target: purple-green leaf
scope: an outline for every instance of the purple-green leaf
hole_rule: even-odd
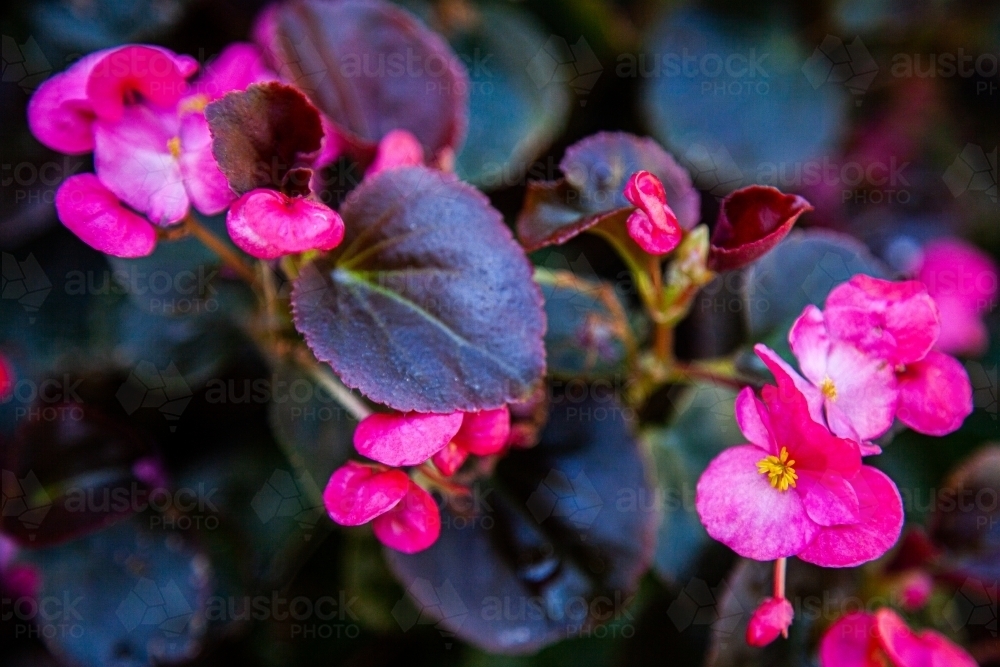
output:
[[[391,169],[365,181],[349,196],[341,210],[347,233],[339,249],[307,266],[292,292],[295,324],[318,359],[329,363],[345,383],[371,399],[400,411],[444,412],[490,409],[526,396],[545,371],[543,339],[545,322],[540,291],[532,279],[531,265],[496,211],[482,194],[451,176],[425,167]]]

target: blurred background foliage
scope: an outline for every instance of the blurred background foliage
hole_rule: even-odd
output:
[[[816,636],[831,617],[796,624],[791,640],[758,652],[743,647],[741,626],[765,575],[706,537],[691,506],[694,481],[717,450],[741,440],[732,419],[732,391],[711,385],[671,389],[654,396],[640,418],[654,426],[643,438],[667,502],[653,564],[633,601],[609,624],[525,657],[498,657],[465,645],[412,610],[368,532],[333,530],[322,514],[318,490],[350,451],[350,421],[302,423],[277,401],[217,400],[212,387],[244,387],[263,377],[294,384],[297,370],[273,367],[259,353],[246,327],[251,295],[224,274],[207,271],[214,307],[172,314],[146,296],[101,283],[106,272],[203,271],[210,261],[192,240],[166,245],[144,261],[123,262],[105,258],[77,241],[56,221],[51,199],[62,177],[89,170],[88,158],[65,158],[42,147],[26,129],[25,106],[38,83],[89,51],[127,42],[155,42],[208,63],[229,42],[246,39],[261,2],[254,0],[35,0],[5,3],[0,18],[3,45],[0,231],[4,278],[0,343],[21,378],[87,377],[65,407],[82,411],[79,421],[18,427],[8,404],[3,413],[3,470],[38,472],[51,499],[63,489],[155,484],[160,474],[178,488],[211,488],[215,528],[152,511],[124,517],[73,515],[47,517],[22,557],[48,574],[44,589],[84,595],[80,613],[85,640],[59,634],[43,637],[15,615],[1,624],[5,665],[146,664],[151,656],[201,665],[452,665],[466,667],[602,665],[809,665]],[[821,302],[832,284],[859,272],[894,276],[905,270],[922,241],[942,235],[962,236],[1000,257],[996,151],[1000,113],[1000,3],[965,0],[848,0],[763,2],[624,0],[408,0],[401,3],[443,34],[470,69],[469,137],[455,164],[460,175],[483,189],[511,224],[520,209],[527,179],[555,179],[565,147],[598,130],[623,130],[657,138],[688,168],[702,196],[703,219],[712,222],[720,197],[745,184],[764,183],[804,195],[817,207],[800,226],[828,231],[794,236],[748,272],[723,275],[707,288],[678,334],[679,352],[687,359],[739,353],[761,339],[781,351],[787,326],[807,302]],[[931,500],[949,487],[996,495],[1000,472],[991,442],[998,442],[997,369],[1000,362],[1000,319],[995,311],[988,319],[992,342],[986,356],[966,362],[976,393],[976,410],[960,431],[941,440],[903,432],[877,461],[903,489],[909,525],[938,549],[939,594],[913,619],[959,638],[985,664],[1000,664],[996,622],[1000,519],[995,505],[955,519]],[[585,235],[532,256],[544,271],[573,270],[584,280],[575,286],[544,282],[551,321],[547,342],[554,375],[614,378],[625,350],[622,338],[608,334],[608,290],[624,313],[634,305],[623,265],[600,240]],[[280,591],[284,597],[331,595],[348,604],[348,617],[310,636],[288,619],[244,620],[225,613],[171,634],[159,623],[119,624],[135,578],[176,582],[183,601]],[[860,571],[834,572],[794,565],[788,586],[831,598],[889,596],[912,551],[909,546]],[[123,418],[120,389],[142,373],[143,361],[163,376],[166,400]],[[731,55],[758,56],[758,68],[726,70]],[[150,530],[151,520],[171,520],[184,529]],[[348,169],[331,188],[349,189],[356,178]],[[170,385],[169,365],[184,370],[180,385]],[[172,405],[183,412],[183,423],[165,419]],[[856,172],[873,164],[886,166],[871,177]],[[973,63],[958,71],[947,66],[965,56]],[[453,567],[494,567],[455,560]],[[80,275],[98,280],[80,289]]]

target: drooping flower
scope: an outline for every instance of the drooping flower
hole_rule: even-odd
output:
[[[805,398],[771,351],[760,344],[754,349],[776,377],[777,386],[765,386],[761,402],[749,387],[743,390],[735,402],[737,422],[750,444],[729,448],[712,461],[697,484],[696,505],[701,521],[710,535],[745,557],[766,561],[795,555],[808,562],[827,567],[855,566],[881,556],[896,542],[903,522],[902,501],[894,483],[878,470],[862,465],[858,442],[838,437],[812,418]]]
[[[895,612],[887,608],[882,608],[874,613],[857,612],[843,616],[828,629],[821,642],[819,651],[821,667],[928,667],[976,667],[976,661],[961,648],[937,632],[928,629],[918,633],[911,630]]]
[[[339,214],[321,202],[303,197],[291,196],[276,190],[260,188],[246,193],[234,202],[227,216],[227,230],[234,243],[248,254],[261,259],[275,259],[284,255],[314,250],[329,250],[340,244],[345,234],[344,224]]]
[[[934,347],[947,354],[980,356],[988,345],[988,333],[982,317],[996,302],[1000,270],[992,259],[971,245],[957,239],[943,239],[930,242],[923,248],[923,256],[915,277],[924,284],[936,304],[941,316],[941,331]]]
[[[785,598],[767,597],[754,611],[748,624],[746,634],[746,640],[749,645],[757,647],[763,647],[773,642],[780,635],[787,636],[787,632],[794,618],[794,611],[790,602]]]
[[[377,538],[388,547],[404,553],[411,554],[424,550],[434,544],[440,535],[441,521],[439,509],[432,496],[420,486],[411,481],[407,492],[403,499],[389,511],[376,517],[373,522],[373,530]]]
[[[29,126],[40,141],[51,148],[71,154],[94,152],[96,178],[70,177],[57,195],[57,213],[67,227],[90,245],[106,253],[126,257],[149,255],[155,246],[155,227],[174,224],[185,218],[191,206],[208,216],[223,211],[234,197],[211,152],[211,136],[202,111],[209,100],[232,89],[242,87],[268,74],[247,60],[253,58],[249,45],[232,44],[192,87],[186,81],[198,68],[194,59],[157,47],[131,44],[90,54],[44,83],[34,95],[28,105]]]
[[[676,215],[667,202],[666,190],[658,177],[647,171],[637,171],[630,176],[624,188],[625,199],[637,208],[628,217],[626,225],[629,236],[646,252],[653,255],[662,255],[670,252],[680,243],[683,233]]]

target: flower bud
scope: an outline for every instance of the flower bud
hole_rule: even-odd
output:
[[[785,598],[779,598],[769,597],[762,602],[754,612],[747,627],[746,640],[749,645],[757,647],[762,647],[771,643],[780,635],[787,636],[787,631],[793,620],[794,613],[791,603]]]

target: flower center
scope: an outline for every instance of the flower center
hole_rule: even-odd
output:
[[[820,389],[826,398],[832,401],[836,401],[838,394],[836,387],[831,378],[827,377],[820,383]]]
[[[790,459],[786,448],[782,446],[779,456],[769,455],[757,463],[759,473],[767,475],[772,486],[782,492],[787,491],[789,487],[796,487],[797,475],[794,470],[795,461]]]
[[[179,136],[175,136],[167,141],[167,147],[170,153],[174,159],[179,159],[181,152],[181,142]]]

